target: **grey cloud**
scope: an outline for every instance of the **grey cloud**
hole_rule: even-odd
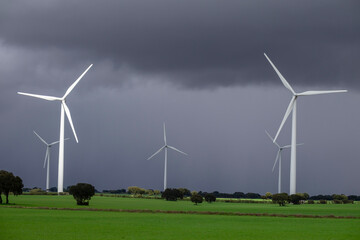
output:
[[[282,1],[157,1],[107,1],[103,2],[73,1],[53,1],[44,3],[43,1],[11,1],[2,4],[0,18],[0,37],[5,44],[40,50],[57,50],[66,52],[62,64],[67,65],[77,60],[83,59],[97,61],[111,60],[116,68],[127,67],[137,74],[141,74],[166,81],[170,81],[182,87],[197,88],[237,85],[279,83],[277,78],[261,53],[267,52],[277,66],[292,83],[302,85],[358,86],[357,80],[360,73],[357,63],[360,59],[360,17],[358,13],[360,5],[357,1],[338,2],[334,1],[300,1],[296,2]],[[118,79],[107,79],[109,85],[118,84]]]

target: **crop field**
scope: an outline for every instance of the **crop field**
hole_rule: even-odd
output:
[[[75,201],[71,196],[34,196],[25,195],[16,197],[11,196],[10,202],[14,204],[0,206],[0,239],[187,239],[299,239],[360,239],[360,204],[318,204],[280,207],[274,204],[246,203],[231,203],[217,202],[209,204],[205,202],[196,206],[189,201],[168,202],[164,200],[152,199],[125,198],[107,197],[93,197],[88,207],[80,207],[76,206]],[[323,218],[283,217],[207,215],[203,212],[232,213],[236,212],[245,213],[258,213],[333,216],[346,216],[357,217],[357,219],[337,218]],[[94,209],[111,209],[179,211],[192,211],[192,214],[128,212],[86,211],[87,208]],[[61,208],[74,208],[75,210],[63,210],[35,209],[38,207]],[[33,209],[12,207],[28,207]],[[195,214],[199,211],[203,214]],[[82,211],[78,211],[79,207]]]

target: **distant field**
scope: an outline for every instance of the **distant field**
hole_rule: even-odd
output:
[[[291,214],[322,215],[351,216],[360,217],[360,204],[314,204],[292,205],[288,205],[284,207],[280,207],[275,204],[269,204],[233,203],[216,202],[210,204],[206,202],[196,205],[189,201],[181,201],[173,202],[160,199],[121,198],[109,197],[102,197],[96,196],[91,199],[89,207],[91,208],[110,209],[138,209],[161,210],[192,211],[232,212],[251,213]],[[10,203],[15,203],[18,205],[33,207],[41,206],[65,208],[88,208],[81,206],[77,206],[72,196],[57,196],[35,195],[22,195],[17,197],[11,196]]]
[[[169,239],[296,239],[360,239],[360,219],[297,218],[291,217],[266,217],[182,214],[146,213],[129,213],[119,212],[55,210],[9,208],[4,205],[0,205],[0,239],[10,240],[52,239]],[[337,205],[333,204],[322,205],[318,204],[280,207],[274,204],[261,204],[229,203],[217,202],[210,204],[205,202],[197,206],[188,201],[168,202],[164,200],[127,198],[101,197],[94,197],[90,202],[90,208],[109,209],[140,209],[163,210],[233,212],[326,215],[349,216],[360,216],[360,204]],[[79,208],[71,196],[28,196],[11,197],[10,202],[16,204],[11,206],[74,208]]]

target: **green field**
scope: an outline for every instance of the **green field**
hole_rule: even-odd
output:
[[[48,207],[69,208],[87,208],[110,209],[137,209],[160,210],[191,211],[202,211],[225,212],[258,213],[291,214],[324,215],[347,216],[351,216],[360,217],[360,204],[314,204],[292,205],[288,205],[284,207],[280,207],[275,204],[227,203],[221,202],[209,203],[205,202],[196,206],[191,201],[179,201],[175,202],[158,199],[124,198],[94,196],[91,200],[89,207],[77,206],[72,196],[57,196],[35,195],[22,195],[17,197],[11,196],[10,203],[14,202],[17,205],[32,207],[44,206]]]
[[[269,239],[360,239],[360,219],[299,218],[291,217],[262,217],[189,214],[135,213],[92,211],[49,210],[35,209],[22,209],[12,208],[2,205],[0,209],[0,239],[150,239]],[[197,206],[188,201],[167,202],[163,200],[149,199],[103,197],[94,197],[90,202],[90,208],[107,209],[141,209],[164,210],[229,212],[300,214],[350,216],[360,217],[360,204],[352,204],[340,205],[332,204],[322,205],[318,204],[280,207],[274,204],[227,203],[217,202],[211,204],[203,203]],[[24,195],[16,197],[11,196],[10,202],[17,204],[9,206],[18,206],[37,207],[42,206],[64,208],[77,208],[75,201],[71,196],[34,196]]]

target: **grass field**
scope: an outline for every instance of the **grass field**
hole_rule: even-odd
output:
[[[206,202],[196,205],[189,201],[179,201],[175,202],[158,199],[123,198],[121,198],[96,196],[91,199],[89,207],[91,208],[110,209],[132,209],[165,210],[188,211],[202,211],[225,212],[258,213],[291,214],[324,215],[347,216],[351,216],[360,217],[360,204],[325,204],[327,205],[317,204],[289,205],[281,207],[275,204],[266,204],[234,203],[215,202],[210,204]],[[17,197],[11,196],[10,203],[15,203],[18,205],[33,207],[43,206],[48,207],[71,208],[88,208],[81,206],[77,206],[75,201],[72,196],[57,196],[35,195],[22,195]]]
[[[265,239],[360,239],[360,219],[338,219],[316,218],[229,216],[216,215],[141,213],[74,211],[63,210],[20,209],[10,208],[3,205],[0,209],[0,239],[135,239]],[[323,205],[318,204],[308,205],[280,207],[274,204],[216,203],[209,204],[205,202],[197,206],[188,201],[169,202],[162,200],[103,197],[94,197],[90,202],[90,208],[174,210],[189,211],[213,211],[262,213],[305,214],[320,215],[359,216],[360,204],[337,205],[333,204]],[[29,207],[43,206],[65,208],[77,208],[75,201],[71,196],[12,196],[10,202]]]

